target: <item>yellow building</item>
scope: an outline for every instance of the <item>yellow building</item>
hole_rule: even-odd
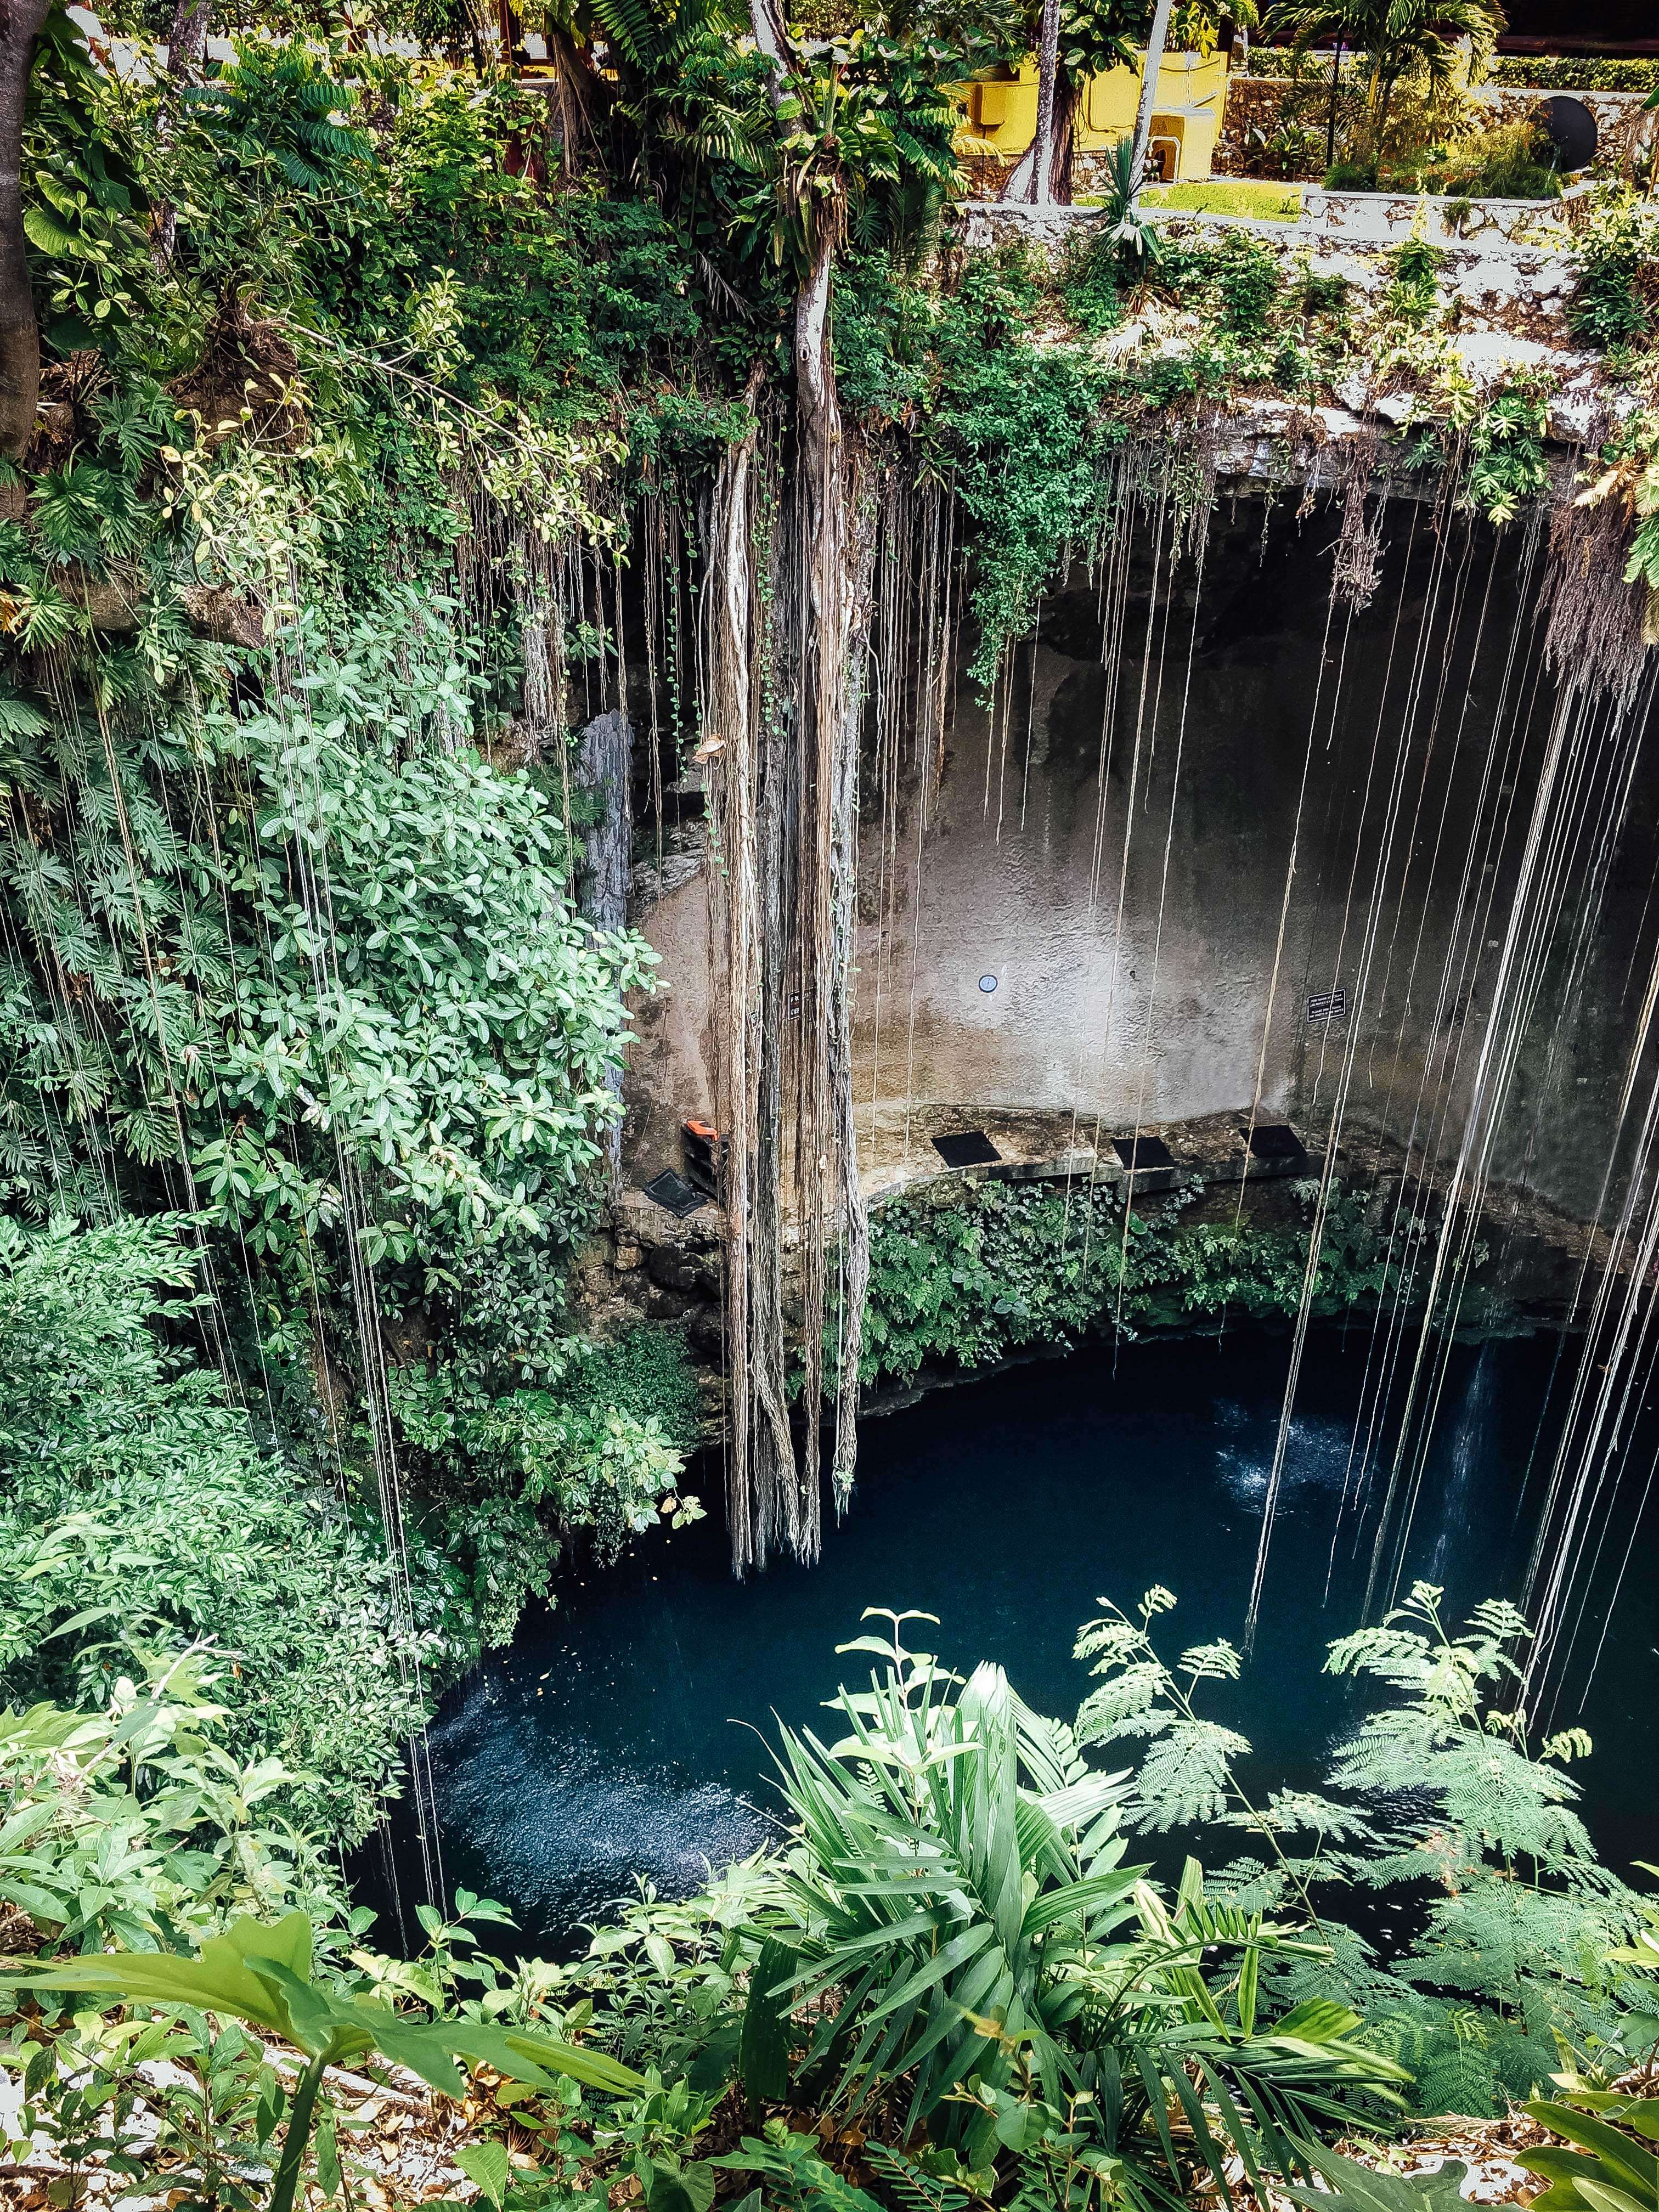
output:
[[[1220,49],[1206,58],[1195,52],[1165,52],[1159,69],[1148,160],[1152,172],[1169,183],[1202,180],[1211,175],[1212,153],[1224,111],[1228,73],[1226,54]],[[1012,163],[1029,147],[1035,134],[1038,86],[1038,63],[1030,56],[1009,73],[975,81],[959,88],[963,115],[958,150]],[[1082,153],[1100,152],[1134,130],[1143,70],[1119,67],[1089,80],[1076,121],[1076,146]]]

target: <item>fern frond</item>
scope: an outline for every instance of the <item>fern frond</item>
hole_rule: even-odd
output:
[[[931,2174],[900,2152],[872,2140],[866,2145],[865,2154],[874,2169],[883,2178],[904,2212],[964,2212],[969,2202],[967,2193],[955,2185]]]
[[[1176,1717],[1143,1762],[1137,1782],[1139,1801],[1137,1825],[1158,1832],[1218,1819],[1227,1806],[1230,1788],[1228,1769],[1232,1758],[1249,1752],[1249,1740],[1216,1723]]]

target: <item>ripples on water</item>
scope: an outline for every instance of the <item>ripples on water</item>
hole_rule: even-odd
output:
[[[510,1902],[522,1926],[550,1934],[602,1914],[607,1903],[633,1893],[636,1873],[646,1873],[665,1895],[685,1895],[702,1884],[708,1871],[750,1854],[777,1831],[775,1820],[722,1781],[696,1778],[670,1759],[634,1761],[611,1730],[592,1741],[560,1718],[551,1678],[527,1692],[523,1669],[510,1657],[485,1668],[447,1707],[430,1735],[449,1856],[458,1849],[477,1887]],[[545,1709],[550,1690],[556,1701],[551,1717]]]
[[[867,1663],[836,1658],[868,1604],[921,1608],[941,1617],[928,1638],[955,1663],[995,1658],[1036,1707],[1069,1717],[1088,1685],[1070,1652],[1076,1627],[1107,1597],[1128,1606],[1154,1581],[1178,1594],[1168,1647],[1240,1632],[1273,1449],[1286,1352],[1285,1338],[1237,1331],[1224,1337],[1085,1353],[950,1390],[864,1428],[855,1499],[813,1570],[785,1565],[739,1585],[729,1575],[718,1496],[702,1524],[647,1538],[612,1571],[570,1579],[447,1704],[432,1735],[448,1878],[504,1899],[538,1948],[565,1948],[640,1875],[680,1894],[772,1833],[774,1716],[812,1727],[838,1681]],[[1285,1463],[1263,1624],[1245,1678],[1214,1699],[1215,1712],[1252,1738],[1274,1781],[1313,1784],[1330,1742],[1352,1722],[1355,1691],[1320,1674],[1325,1643],[1356,1626],[1369,1548],[1351,1446],[1367,1345],[1332,1332],[1311,1337]],[[1444,1583],[1454,1607],[1516,1590],[1522,1559],[1515,1514],[1548,1363],[1534,1341],[1455,1353],[1446,1416],[1413,1525],[1410,1571]],[[1659,1751],[1650,1603],[1632,1583],[1585,1717],[1601,1753],[1583,1773],[1593,1828],[1613,1863],[1656,1856],[1647,1779]]]
[[[1352,1428],[1334,1422],[1292,1419],[1280,1482],[1278,1516],[1296,1512],[1310,1492],[1340,1497],[1352,1472]],[[1277,1439],[1277,1413],[1252,1417],[1245,1406],[1225,1401],[1217,1407],[1217,1426],[1224,1436],[1233,1428],[1244,1432],[1247,1440],[1234,1447],[1220,1443],[1215,1455],[1217,1478],[1235,1504],[1259,1517],[1264,1509]]]

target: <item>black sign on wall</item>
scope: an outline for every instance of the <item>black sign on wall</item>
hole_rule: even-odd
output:
[[[1346,988],[1339,988],[1328,992],[1310,994],[1306,1002],[1306,1020],[1309,1026],[1324,1026],[1344,1020],[1347,1013]]]

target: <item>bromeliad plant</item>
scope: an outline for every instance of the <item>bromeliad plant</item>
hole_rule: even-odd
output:
[[[1133,1893],[1144,1869],[1124,1868],[1115,1809],[1122,1777],[1087,1771],[1063,1733],[1022,1706],[1000,1668],[982,1664],[964,1686],[931,1656],[907,1651],[899,1638],[908,1615],[893,1616],[893,1641],[864,1635],[845,1648],[876,1653],[884,1664],[866,1693],[842,1692],[837,1702],[853,1732],[827,1748],[811,1733],[784,1735],[784,1794],[802,1829],[805,1861],[793,1880],[797,1977],[760,1999],[793,1990],[797,2005],[839,1994],[812,2039],[808,2067],[834,2057],[836,2098],[856,2106],[898,2076],[911,2076],[910,2125],[927,2120],[949,2140],[961,2141],[975,2118],[964,2106],[941,2109],[972,2074],[1000,2087],[1011,2070],[997,2038],[1032,2036],[1040,2076],[1059,2092],[1059,2036],[1083,2003],[1062,1969],[1097,1950],[1135,1915]]]
[[[1389,2099],[1403,2070],[1352,2040],[1359,2019],[1340,2004],[1313,2002],[1269,2025],[1260,1996],[1262,1955],[1322,1950],[1259,1914],[1208,1905],[1194,1862],[1172,1909],[1138,1866],[1126,1866],[1118,1817],[1126,1778],[1088,1768],[1069,1729],[1027,1709],[998,1668],[982,1664],[966,1682],[902,1640],[911,1614],[890,1614],[891,1640],[867,1634],[848,1646],[881,1660],[867,1692],[842,1691],[836,1702],[851,1732],[827,1747],[811,1733],[785,1734],[782,1791],[799,1826],[783,1909],[768,1915],[744,2025],[744,2072],[752,2093],[775,2094],[791,2014],[807,2009],[814,2023],[795,2081],[848,2114],[897,2097],[905,2137],[920,2126],[962,2172],[981,2172],[1001,2147],[1026,2157],[1048,2136],[1079,2142],[1133,2203],[1175,2203],[1182,2195],[1184,2155],[1228,2191],[1227,2158],[1236,2149],[1248,2173],[1295,2166],[1294,2138],[1355,2114],[1338,2100],[1357,2090]],[[1172,2105],[1184,2114],[1191,2141],[1177,2154],[1168,2117]]]
[[[240,1916],[191,1958],[157,1953],[118,1953],[70,1960],[13,1978],[9,1985],[52,1992],[89,1992],[110,2004],[141,2004],[165,2010],[185,2008],[240,2021],[295,2049],[305,2060],[291,2100],[267,2212],[290,2212],[317,2121],[319,2094],[328,2067],[353,2064],[375,2055],[410,2069],[441,2094],[459,2098],[465,2085],[455,2062],[488,2065],[509,2079],[546,2091],[568,2078],[615,2096],[642,2088],[642,2077],[611,2057],[554,2039],[466,2018],[416,2019],[359,1998],[346,1998],[313,1978],[313,1930],[307,1915],[295,1911],[272,1925]]]

